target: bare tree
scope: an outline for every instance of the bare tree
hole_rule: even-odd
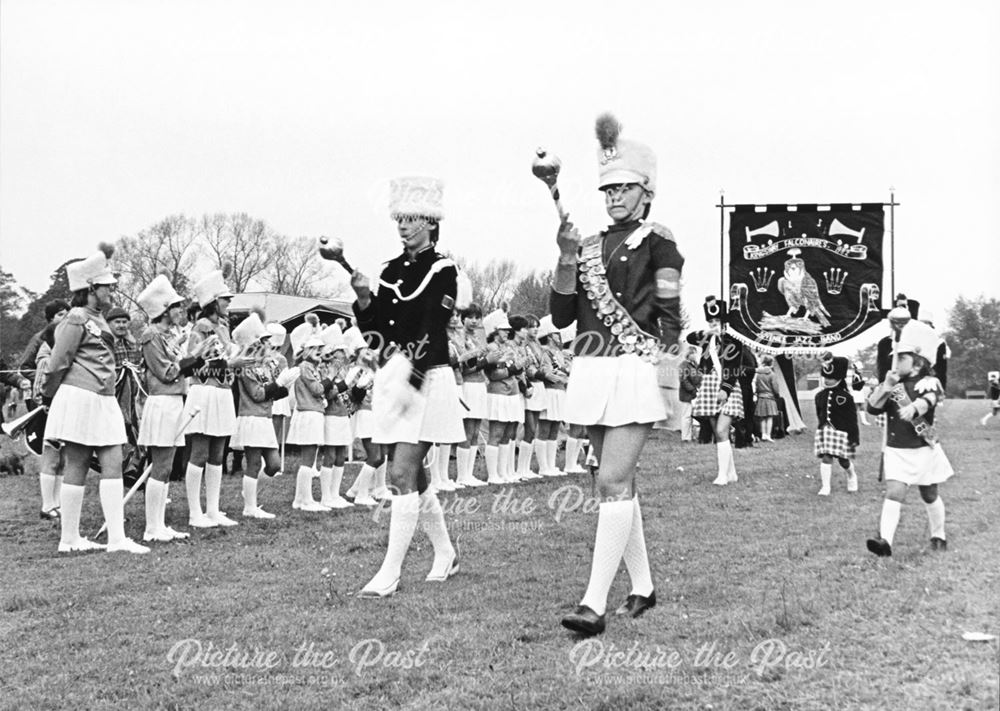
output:
[[[164,274],[182,295],[187,292],[197,251],[196,246],[199,236],[199,230],[194,220],[183,215],[172,215],[133,236],[122,237],[117,243],[113,263],[120,273],[119,290],[127,300],[134,300],[145,286],[159,274]]]
[[[268,290],[276,293],[309,297],[319,297],[324,288],[322,282],[326,276],[326,265],[318,255],[316,241],[308,237],[299,237],[292,239],[276,238],[276,247],[274,256],[264,272],[262,280]]]
[[[551,290],[552,274],[551,270],[541,272],[533,272],[520,279],[514,286],[510,298],[510,313],[525,315],[530,314],[540,318],[549,313],[549,301]]]
[[[206,249],[220,269],[226,262],[232,266],[232,271],[230,284],[236,292],[245,292],[251,280],[263,275],[275,257],[275,240],[272,232],[265,222],[251,217],[246,212],[229,215],[218,213],[203,216],[201,223]]]
[[[518,271],[516,262],[512,260],[491,259],[483,268],[476,262],[472,262],[460,257],[452,257],[460,269],[469,277],[473,290],[473,300],[481,306],[485,312],[499,307],[506,302],[510,300],[513,294]]]

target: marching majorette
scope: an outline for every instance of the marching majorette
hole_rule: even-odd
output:
[[[724,332],[728,315],[726,302],[711,296],[706,298],[703,308],[708,327],[705,331],[691,332],[687,337],[688,342],[700,346],[702,353],[698,368],[703,377],[698,393],[692,405],[692,417],[708,424],[713,431],[717,447],[718,473],[712,484],[723,486],[738,480],[730,437],[733,421],[742,419],[744,415],[743,396],[738,384],[743,356],[743,346]]]
[[[526,385],[526,391],[523,395],[524,401],[524,438],[517,443],[517,476],[522,479],[542,479],[542,474],[533,472],[530,466],[532,454],[536,454],[540,470],[544,468],[545,454],[535,443],[541,413],[546,407],[547,399],[545,382],[548,375],[548,366],[547,359],[543,358],[542,348],[538,341],[539,318],[529,314],[523,317],[514,317],[519,327],[521,318],[525,320],[525,327],[513,329],[513,340],[525,363],[523,378]]]
[[[237,377],[239,400],[237,423],[231,449],[244,451],[246,465],[242,481],[243,507],[242,515],[249,518],[272,519],[276,517],[258,505],[258,479],[262,462],[264,474],[274,476],[280,469],[281,464],[273,420],[273,403],[277,400],[287,397],[289,387],[298,375],[298,369],[288,369],[275,373],[268,342],[272,336],[257,313],[252,313],[233,330],[232,337],[249,361],[240,371]]]
[[[232,389],[236,370],[250,363],[232,343],[228,318],[228,309],[233,293],[225,282],[228,266],[222,270],[212,271],[194,285],[195,296],[200,308],[199,316],[188,337],[187,356],[202,355],[207,364],[194,373],[185,403],[184,420],[191,419],[186,431],[190,438],[189,461],[185,479],[189,510],[189,524],[193,527],[203,528],[238,525],[220,510],[223,460],[227,438],[236,432],[236,415]],[[200,494],[203,471],[205,482],[206,502],[205,511],[201,509]]]
[[[114,248],[102,242],[97,252],[83,260],[65,266],[69,288],[73,293],[70,312],[57,326],[41,403],[49,408],[43,439],[62,443],[64,484],[61,489],[61,535],[58,552],[86,551],[103,548],[110,552],[148,553],[150,549],[125,537],[122,471],[122,445],[127,441],[124,420],[115,396],[115,358],[111,345],[113,336],[102,314],[112,303],[111,296],[117,281],[109,267]],[[101,465],[99,492],[108,532],[106,547],[80,536],[79,526],[89,462],[94,453]]]
[[[443,184],[438,179],[417,177],[394,180],[391,184],[390,213],[396,223],[404,252],[383,265],[377,293],[372,294],[368,278],[354,270],[351,282],[358,298],[353,307],[359,328],[381,342],[386,363],[377,373],[373,398],[376,427],[374,441],[394,446],[391,478],[400,493],[393,496],[387,552],[380,569],[359,594],[363,597],[387,597],[397,591],[402,563],[418,523],[427,532],[434,550],[434,560],[427,580],[444,581],[458,571],[458,555],[449,538],[442,508],[436,494],[428,488],[423,461],[433,443],[461,443],[464,439],[460,393],[449,364],[447,326],[453,310],[466,307],[472,294],[460,294],[458,270],[453,262],[436,251],[442,215]]]
[[[597,119],[599,183],[612,224],[605,231],[584,240],[566,215],[556,235],[560,253],[555,272],[550,300],[553,325],[562,328],[576,320],[579,334],[574,344],[575,354],[567,386],[566,410],[569,421],[587,426],[599,465],[596,483],[601,497],[590,578],[586,592],[576,611],[561,620],[564,627],[587,636],[605,630],[607,596],[623,556],[632,584],[631,594],[615,613],[637,617],[657,603],[643,533],[641,509],[635,488],[636,464],[654,423],[667,417],[659,391],[655,364],[665,347],[676,352],[681,329],[680,282],[683,259],[668,228],[646,221],[656,189],[656,158],[649,146],[619,138],[620,125],[611,115]]]
[[[289,367],[286,357],[281,352],[287,338],[287,330],[278,322],[267,322],[265,327],[270,335],[268,342],[269,352],[266,358],[266,363],[269,367],[274,378]],[[291,393],[285,396],[274,400],[272,404],[272,420],[279,447],[283,449],[288,424],[291,414]],[[283,473],[280,468],[274,475],[278,476]]]
[[[988,398],[991,402],[991,411],[985,414],[980,421],[981,426],[986,427],[990,418],[996,416],[1000,409],[1000,371],[989,371],[988,375],[987,386]]]
[[[487,419],[487,390],[486,377],[483,371],[485,364],[486,344],[482,340],[480,331],[483,316],[481,306],[473,303],[460,312],[462,327],[458,358],[461,367],[463,401],[467,409],[463,418],[466,439],[464,443],[458,445],[456,454],[457,474],[457,483],[467,487],[480,487],[488,484],[474,476],[475,461],[478,450],[480,428],[482,420]]]
[[[315,467],[319,449],[325,442],[324,415],[326,404],[324,396],[325,388],[319,370],[324,342],[308,322],[295,327],[289,336],[299,369],[299,376],[294,385],[295,404],[285,444],[296,446],[299,459],[293,508],[311,512],[323,512],[331,510],[315,500],[313,495],[312,478],[320,476]]]
[[[932,373],[933,360],[937,357],[940,336],[926,324],[912,320],[901,328],[893,359],[896,365],[887,371],[884,381],[876,387],[869,399],[869,413],[886,415],[887,436],[883,456],[886,491],[881,514],[878,537],[867,540],[868,550],[879,556],[890,556],[895,533],[908,487],[916,485],[924,502],[929,522],[931,548],[942,551],[947,547],[945,531],[945,506],[938,494],[938,485],[952,476],[953,470],[937,439],[934,426],[935,410],[943,394],[940,382]]]
[[[351,417],[353,436],[361,441],[366,453],[366,457],[354,482],[345,494],[354,500],[357,505],[376,506],[379,500],[391,498],[392,494],[386,484],[387,459],[384,446],[373,442],[375,427],[372,403],[375,375],[377,371],[377,355],[370,349],[360,329],[355,326],[346,330],[344,335],[349,348],[354,354],[354,362],[347,375],[347,382],[352,388],[364,390],[364,396],[358,408]]]
[[[350,415],[364,397],[365,391],[358,393],[345,382],[348,368],[347,355],[347,344],[342,329],[337,325],[326,326],[321,335],[324,345],[323,361],[320,370],[325,389],[326,407],[324,411],[324,437],[321,458],[320,478],[321,486],[321,504],[331,509],[349,508],[354,506],[340,495],[340,491],[348,449],[353,446],[354,436],[351,425]]]
[[[520,481],[514,471],[514,445],[518,424],[523,423],[524,413],[517,377],[523,370],[523,362],[509,340],[511,327],[506,313],[498,309],[484,316],[483,323],[487,341],[484,371],[487,378],[487,399],[488,439],[484,454],[488,475],[487,482],[491,484],[505,484]]]
[[[540,356],[544,363],[546,398],[545,410],[540,413],[539,430],[536,439],[536,455],[539,462],[540,474],[551,477],[564,476],[565,472],[558,469],[556,462],[560,426],[565,417],[565,391],[570,369],[568,360],[563,350],[560,332],[553,324],[551,315],[546,315],[540,321],[537,336],[541,349]]]
[[[184,299],[175,290],[166,276],[158,275],[139,295],[137,301],[149,319],[149,324],[138,340],[145,369],[145,388],[148,395],[143,409],[137,441],[138,445],[148,448],[151,460],[151,473],[145,485],[145,512],[146,516],[145,541],[167,541],[189,537],[188,533],[179,532],[166,525],[165,518],[169,481],[176,449],[185,445],[184,398],[188,391],[187,378],[206,364],[199,350],[183,358],[179,346],[171,336],[171,329],[181,321],[184,311]]]
[[[820,470],[821,488],[817,495],[828,496],[831,492],[832,461],[835,457],[847,474],[847,492],[858,491],[858,480],[853,460],[860,442],[858,420],[853,398],[846,382],[849,364],[848,358],[834,357],[825,361],[821,367],[822,387],[815,397],[815,403],[818,422],[814,443],[814,455],[821,459]]]

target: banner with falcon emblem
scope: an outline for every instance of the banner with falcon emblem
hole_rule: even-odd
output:
[[[770,206],[736,205],[731,213],[729,235],[730,252],[729,267],[730,300],[728,328],[733,335],[765,352],[790,354],[822,350],[861,333],[882,320],[881,299],[883,265],[884,205],[868,204]]]

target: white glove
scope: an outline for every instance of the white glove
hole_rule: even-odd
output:
[[[297,365],[289,368],[287,368],[281,371],[276,378],[275,382],[280,386],[286,388],[290,387],[300,376],[300,369]]]

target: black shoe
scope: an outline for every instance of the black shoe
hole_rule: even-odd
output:
[[[40,511],[39,516],[40,520],[49,520],[56,521],[60,519],[60,511],[58,506],[47,511]]]
[[[592,609],[583,605],[579,605],[575,612],[566,616],[561,620],[561,624],[568,629],[585,636],[590,636],[602,633],[605,629],[606,623],[606,615],[599,615]]]
[[[938,537],[932,537],[930,540],[932,550],[947,550],[947,542],[945,539]]]
[[[878,537],[879,538],[867,539],[867,547],[869,551],[880,557],[888,557],[892,555],[892,551],[891,546],[885,539]]]
[[[629,595],[626,600],[615,612],[616,615],[623,615],[628,614],[633,618],[637,618],[650,608],[655,607],[656,603],[656,596],[654,590],[648,597],[632,594]]]

